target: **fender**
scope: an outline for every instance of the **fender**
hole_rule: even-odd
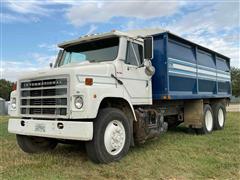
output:
[[[126,103],[127,103],[127,104],[130,108],[131,114],[133,115],[134,121],[138,121],[137,120],[134,109],[132,105],[129,100],[124,98],[125,97],[105,97],[105,99],[104,97],[99,105],[98,110],[99,112],[100,107],[104,101],[109,101],[107,100],[111,101],[112,99],[113,103],[115,100],[115,102],[119,101],[118,102],[120,101]]]
[[[125,101],[129,106],[131,110],[132,114],[134,118],[134,121],[138,121],[137,120],[134,110],[132,103],[131,105],[130,97],[125,93],[123,92],[125,91],[123,86],[119,85],[117,85],[117,89],[115,86],[114,89],[110,88],[98,90],[99,93],[96,93],[96,96],[100,96],[98,100],[96,102],[90,101],[88,102],[92,102],[91,105],[89,104],[92,108],[92,113],[90,113],[88,112],[89,115],[94,114],[94,117],[91,118],[96,118],[99,111],[99,109],[102,103],[107,99],[118,100],[118,101],[121,100]],[[91,96],[92,95],[88,96],[91,97]]]

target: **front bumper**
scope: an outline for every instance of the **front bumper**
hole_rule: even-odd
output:
[[[37,136],[53,138],[59,139],[80,140],[85,141],[92,140],[93,136],[93,122],[89,122],[69,121],[54,121],[50,120],[24,119],[9,119],[8,126],[8,131],[11,133],[24,135],[33,136]]]

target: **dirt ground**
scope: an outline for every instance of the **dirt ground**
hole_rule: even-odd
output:
[[[240,112],[240,104],[229,104],[231,105],[227,106],[227,111],[230,112]]]

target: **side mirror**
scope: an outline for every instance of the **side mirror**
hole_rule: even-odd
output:
[[[149,60],[153,59],[153,38],[152,36],[148,36],[144,38],[144,59],[148,59]]]
[[[53,67],[53,63],[49,63],[50,68],[52,68]]]

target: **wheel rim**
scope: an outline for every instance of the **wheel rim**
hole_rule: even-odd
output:
[[[123,125],[119,120],[112,120],[107,126],[104,135],[104,144],[108,153],[112,155],[116,155],[121,152],[125,144],[126,135],[124,126]]]
[[[205,121],[206,129],[210,132],[212,130],[213,126],[213,119],[212,114],[210,110],[207,110],[205,116]]]
[[[219,108],[218,113],[218,122],[220,127],[223,127],[224,123],[224,114],[222,108]]]

